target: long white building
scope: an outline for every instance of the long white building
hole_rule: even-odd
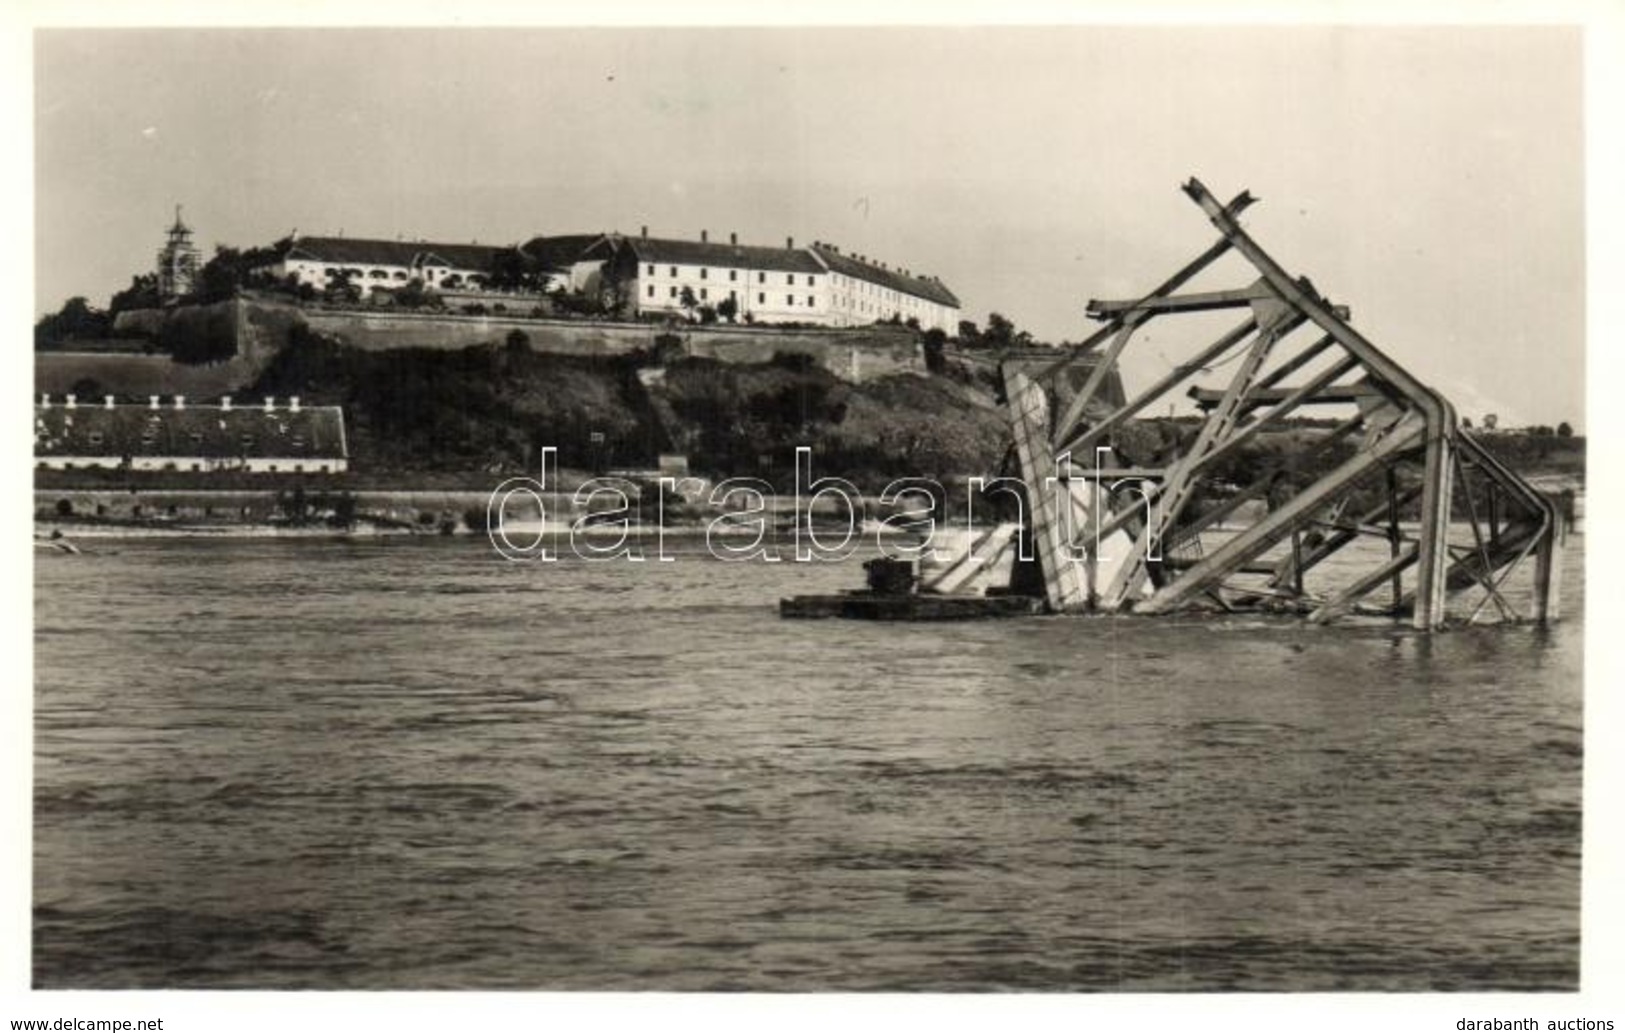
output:
[[[539,236],[517,248],[335,237],[296,237],[267,269],[276,276],[323,289],[339,271],[364,292],[373,287],[397,289],[414,280],[440,290],[479,289],[487,282],[504,252],[571,289],[618,296],[624,316],[691,315],[700,307],[716,308],[731,298],[739,321],[846,327],[895,320],[956,333],[961,302],[941,280],[844,252],[837,246],[822,242],[799,248],[791,238],[781,247],[741,244],[732,233],[726,243],[711,241],[703,231],[698,241],[650,237],[646,229],[636,237],[617,234]],[[684,306],[685,288],[692,298],[693,306]]]
[[[960,316],[959,299],[939,280],[842,253],[838,247],[820,242],[799,249],[790,238],[782,248],[740,244],[732,233],[727,243],[710,241],[705,232],[698,241],[651,237],[645,232],[636,237],[607,234],[583,252],[580,263],[600,267],[605,283],[618,285],[623,299],[636,315],[690,313],[683,303],[685,287],[696,305],[715,307],[732,298],[740,321],[775,323],[792,322],[826,326],[852,326],[892,320],[916,320],[921,328],[955,332]]]
[[[293,279],[320,289],[332,282],[334,274],[342,271],[363,292],[372,287],[399,288],[416,278],[429,288],[447,289],[480,286],[492,272],[496,254],[505,249],[484,245],[397,241],[338,237],[306,237],[293,239],[278,261],[267,269],[280,280]]]

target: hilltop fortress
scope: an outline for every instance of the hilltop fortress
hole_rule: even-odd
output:
[[[824,240],[800,247],[789,237],[782,247],[713,240],[705,230],[694,240],[612,232],[540,236],[509,246],[293,234],[264,248],[222,249],[205,264],[178,209],[156,263],[146,295],[115,300],[107,341],[71,341],[36,355],[36,389],[42,393],[116,394],[136,400],[155,394],[217,397],[242,388],[288,343],[312,334],[354,348],[377,352],[406,348],[448,350],[503,343],[520,336],[538,353],[609,356],[680,348],[682,354],[733,363],[763,362],[781,353],[803,356],[849,382],[925,367],[919,336],[932,330],[951,337],[960,328],[960,300],[941,279],[844,251]]]
[[[845,327],[892,321],[953,333],[960,316],[959,298],[939,279],[844,253],[838,246],[820,241],[801,249],[788,237],[783,248],[743,244],[732,233],[727,243],[713,242],[704,230],[697,241],[650,237],[645,226],[638,236],[574,234],[534,238],[514,248],[462,244],[328,237],[291,238],[270,251],[262,269],[277,280],[325,290],[339,280],[363,296],[383,303],[414,280],[430,290],[455,293],[509,290],[528,279],[532,285],[547,281],[602,301],[609,312],[621,318],[684,317],[706,309],[718,310],[726,321]]]
[[[514,246],[294,234],[267,247],[221,248],[205,263],[178,211],[153,272],[139,277],[100,315],[106,330],[35,348],[36,466],[61,480],[142,474],[173,478],[361,473],[411,483],[422,472],[523,470],[541,445],[569,446],[598,462],[637,466],[669,452],[690,455],[706,469],[769,471],[790,439],[811,440],[863,467],[888,468],[953,428],[940,460],[944,468],[982,469],[997,444],[979,372],[961,369],[959,381],[929,376],[960,326],[960,299],[939,278],[846,252],[828,241],[770,246],[718,240],[596,233],[537,236]]]

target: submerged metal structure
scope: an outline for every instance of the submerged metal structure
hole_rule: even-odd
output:
[[[1434,630],[1450,619],[1555,620],[1564,529],[1556,504],[1507,467],[1462,427],[1451,404],[1353,328],[1348,311],[1322,297],[1307,279],[1292,277],[1245,232],[1237,218],[1255,199],[1245,192],[1223,205],[1194,178],[1183,188],[1218,230],[1219,239],[1146,295],[1131,301],[1090,301],[1087,313],[1104,324],[1089,339],[1041,369],[1010,360],[1000,366],[1024,503],[1022,519],[966,535],[959,548],[914,559],[875,561],[868,590],[783,600],[784,616],[928,619],[1090,612],[1159,614],[1196,609],[1294,614],[1321,623],[1356,614],[1407,620],[1417,629]],[[1215,338],[1203,335],[1180,362],[1165,359],[1170,324],[1220,320],[1231,309],[1241,317]],[[1239,289],[1180,291],[1225,256],[1242,259],[1254,278]],[[1158,374],[1143,390],[1128,391],[1122,363],[1131,354],[1153,356]],[[1197,415],[1175,416],[1180,399],[1193,400]],[[1306,406],[1334,415],[1305,420]]]
[[[1010,366],[1003,372],[1015,447],[1028,497],[1028,525],[1048,607],[1053,612],[1112,611],[1158,614],[1195,607],[1294,612],[1323,623],[1353,612],[1401,617],[1420,629],[1438,628],[1448,616],[1555,619],[1562,529],[1556,507],[1462,429],[1451,404],[1351,327],[1347,311],[1323,298],[1306,279],[1292,277],[1246,233],[1237,218],[1255,199],[1245,192],[1223,205],[1194,178],[1183,188],[1220,233],[1217,241],[1145,296],[1131,301],[1091,301],[1088,312],[1104,324],[1084,344],[1033,377]],[[1120,404],[1104,398],[1102,387],[1155,321],[1235,309],[1242,321]],[[1164,436],[1133,432],[1198,376],[1223,370],[1223,382],[1186,391],[1205,415]],[[1179,293],[1197,275],[1230,253],[1246,261],[1258,278],[1241,288]],[[1252,462],[1246,483],[1225,482],[1216,472],[1273,433],[1290,441],[1269,463]],[[1311,405],[1338,406],[1348,415],[1312,433],[1296,413]],[[1509,577],[1532,567],[1533,587],[1519,608],[1506,597]],[[1095,363],[1081,387],[1067,395],[1056,387],[1087,356]],[[1262,515],[1238,529],[1231,519],[1246,508]]]

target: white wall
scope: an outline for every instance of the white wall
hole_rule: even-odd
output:
[[[722,266],[707,266],[643,262],[638,265],[633,287],[638,312],[685,313],[679,301],[683,286],[692,289],[698,305],[718,306],[733,291],[739,306],[738,320],[742,322],[748,312],[756,322],[798,322],[833,325],[833,315],[829,303],[829,275],[825,273],[784,272]]]

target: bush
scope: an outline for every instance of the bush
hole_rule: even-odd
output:
[[[795,372],[808,372],[816,368],[818,364],[812,355],[798,352],[776,351],[772,357],[769,364],[775,367]]]
[[[178,318],[168,321],[163,329],[160,344],[166,347],[176,362],[191,364],[204,364],[227,360],[236,355],[236,340],[226,319],[202,315],[201,310],[194,310],[198,313],[192,318]]]
[[[922,348],[924,360],[928,371],[934,374],[941,374],[945,372],[947,365],[944,352],[947,338],[945,332],[939,328],[933,328],[925,333],[922,340]]]
[[[354,495],[348,492],[343,492],[332,500],[332,515],[329,520],[330,526],[341,529],[348,529],[353,527],[356,522],[357,504]]]
[[[671,333],[662,333],[655,336],[653,352],[650,359],[654,365],[665,365],[684,359],[686,352],[682,339],[679,335]]]

